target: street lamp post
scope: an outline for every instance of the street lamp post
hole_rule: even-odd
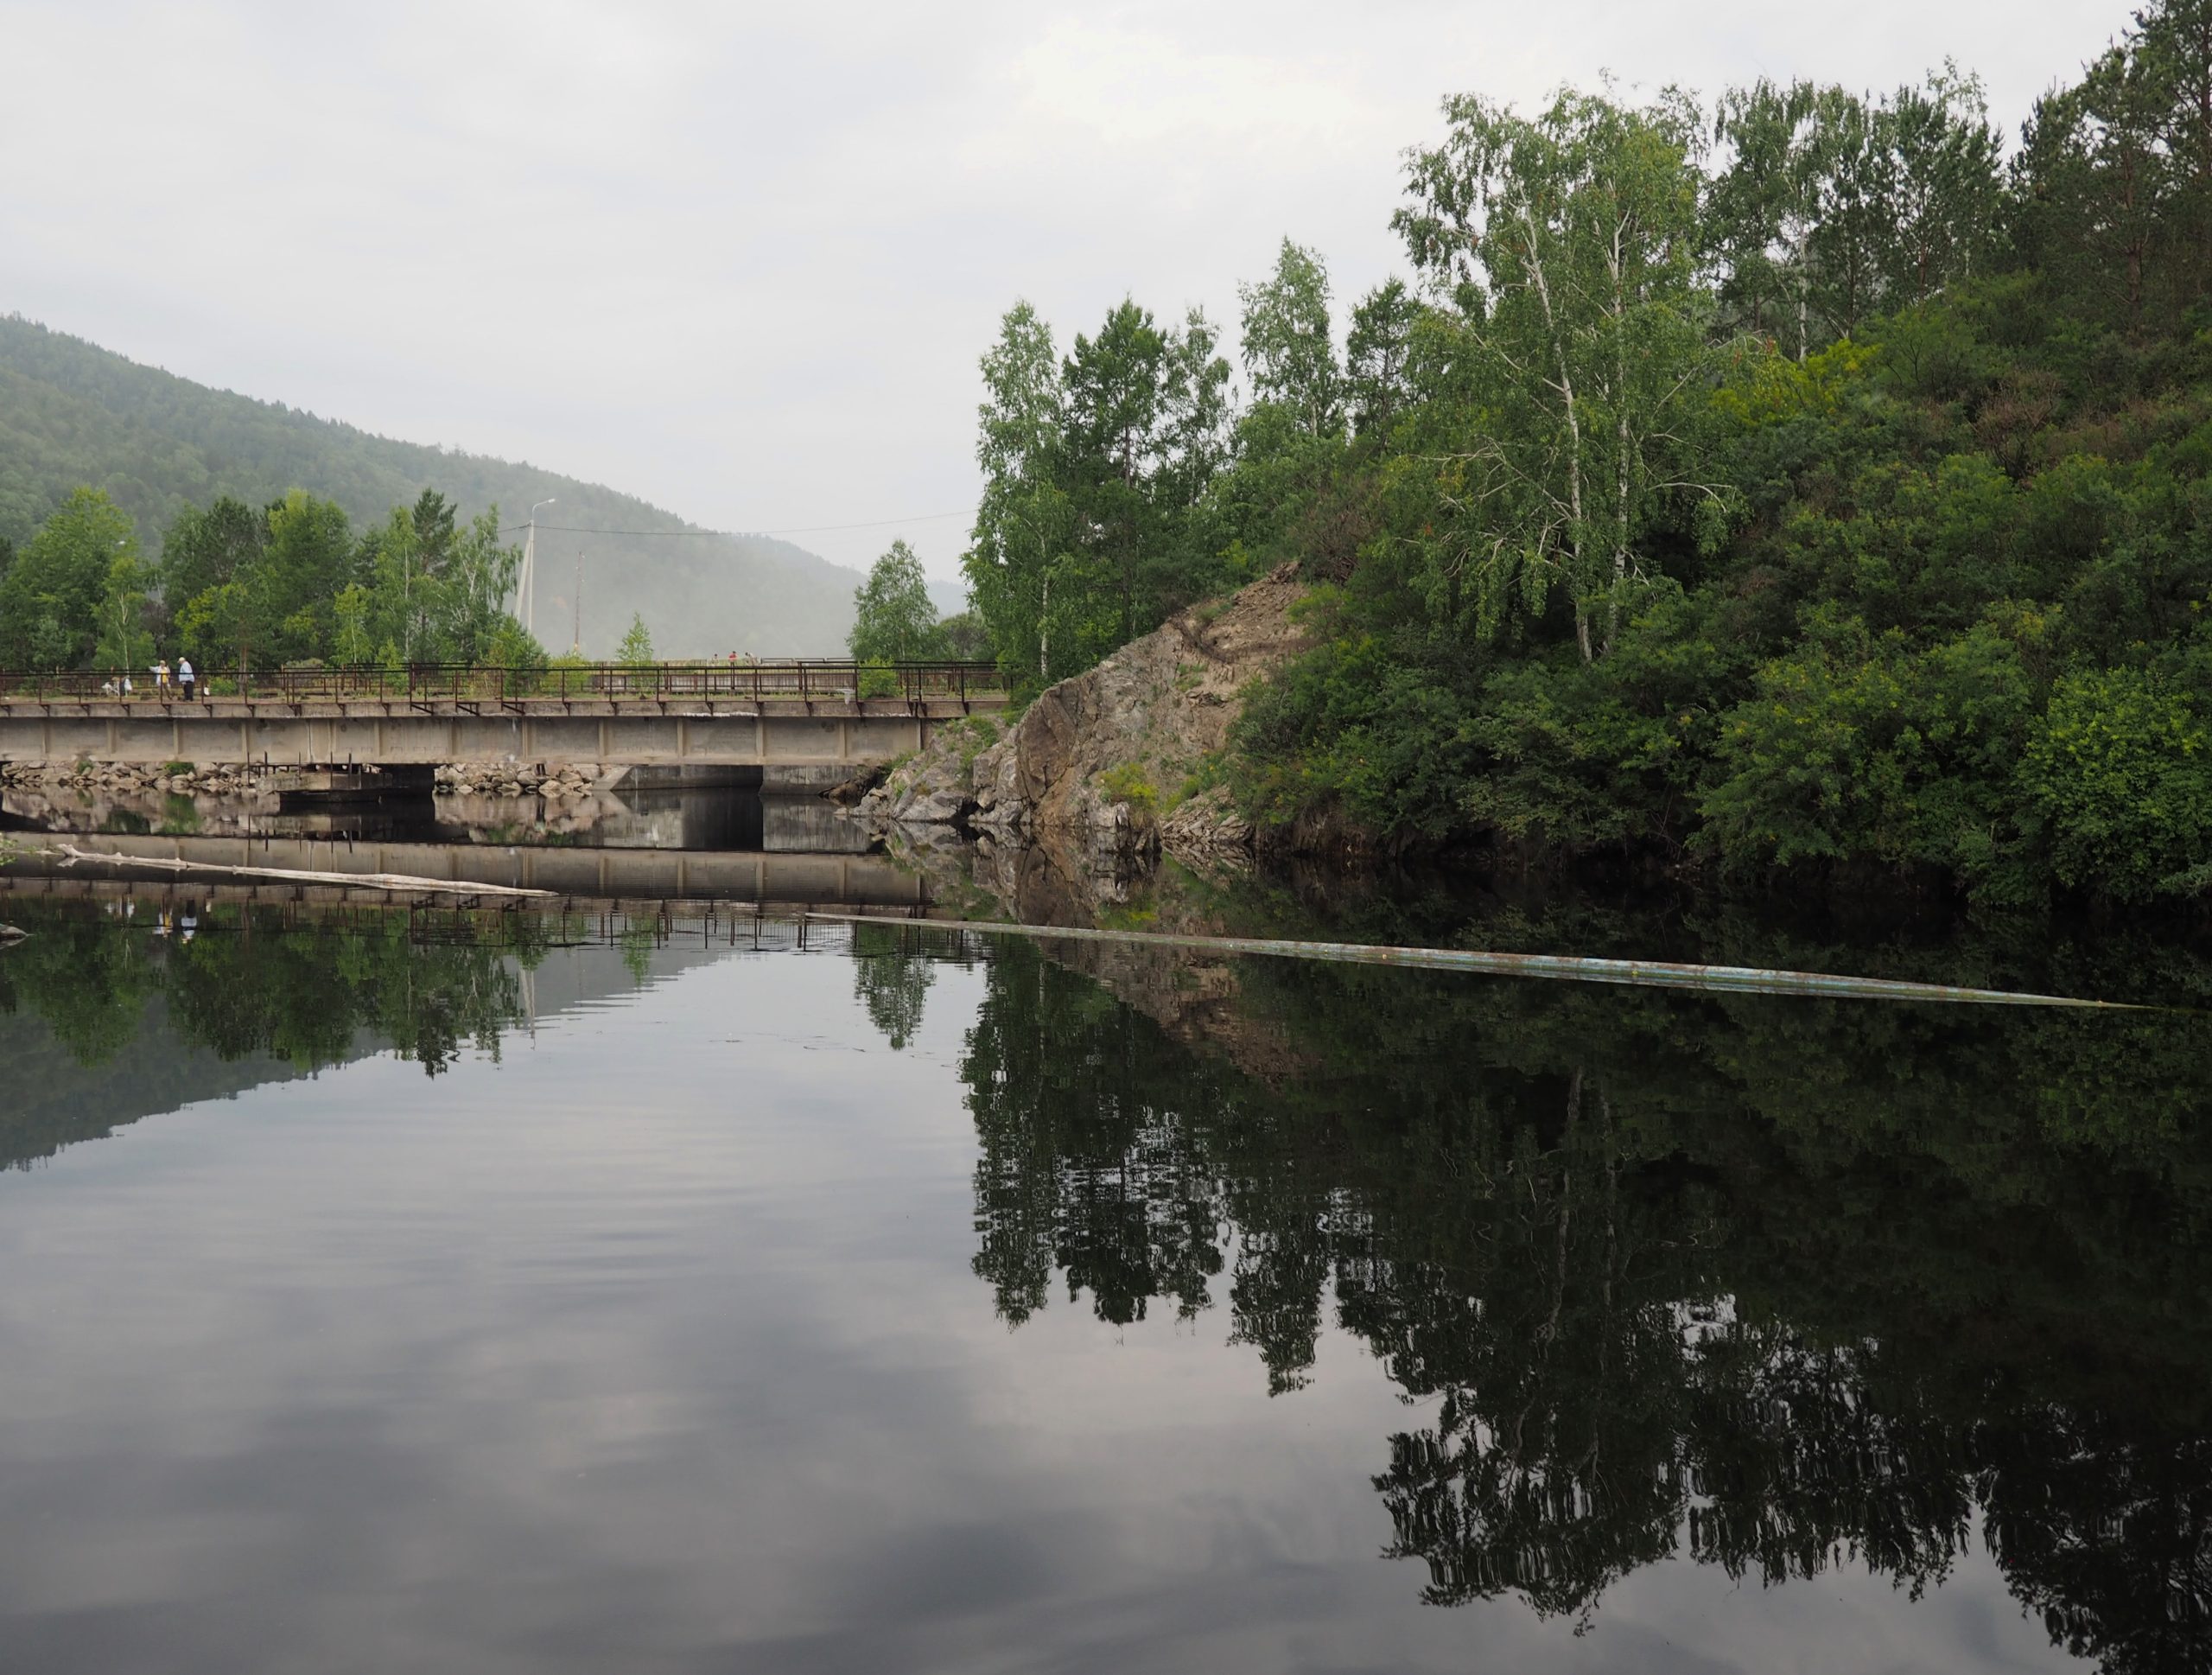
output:
[[[518,614],[521,615],[525,630],[534,632],[535,583],[534,564],[535,520],[537,510],[558,503],[555,498],[549,498],[531,505],[528,523],[525,546],[518,591]]]

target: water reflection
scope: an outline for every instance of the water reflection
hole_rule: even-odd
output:
[[[1015,1326],[1045,1308],[1057,1280],[1107,1324],[1225,1308],[1227,1341],[1249,1347],[1272,1394],[1296,1392],[1312,1375],[1325,1312],[1362,1341],[1427,1419],[1389,1438],[1375,1484],[1395,1531],[1389,1556],[1421,1563],[1432,1604],[1515,1595],[1541,1614],[1587,1621],[1608,1589],[1640,1567],[1679,1556],[1768,1585],[1861,1565],[1918,1596],[1979,1541],[2058,1644],[2114,1672],[2204,1667],[2212,1640],[2212,1266],[2204,1241],[2212,1180],[2201,1123],[2212,1039],[2202,1019],[2097,1020],[1797,1001],[1719,999],[1261,965],[1246,967],[1231,1052],[1195,1053],[1030,946],[997,949],[964,1070],[978,1135],[976,1271]]]
[[[614,946],[632,986],[678,972],[736,946],[744,916],[680,921],[648,915],[556,916],[497,910],[299,908],[224,901],[173,889],[93,904],[0,897],[0,915],[31,933],[0,958],[0,1059],[7,1098],[0,1100],[0,1168],[20,1167],[145,1117],[390,1053],[435,1078],[471,1049],[497,1061],[507,1037],[603,995],[589,968],[546,962],[558,949]]]
[[[188,898],[150,908],[143,922],[133,914],[10,910],[11,918],[35,932],[0,962],[0,1012],[35,1016],[81,1065],[104,1064],[131,1042],[148,1003],[158,1000],[176,1041],[231,1060],[265,1056],[308,1073],[359,1057],[365,1034],[437,1075],[469,1044],[496,1057],[501,1035],[524,1019],[521,977],[564,932],[561,921],[523,915],[367,912],[296,915],[273,909],[206,903]]]
[[[142,787],[60,783],[0,789],[0,831],[121,836],[248,837],[438,845],[512,845],[774,854],[861,854],[874,846],[868,831],[818,794],[766,793],[755,787],[639,781],[563,797],[429,794],[429,791],[371,800],[250,795],[178,794]]]
[[[1989,1559],[2055,1646],[2118,1673],[2212,1667],[2212,1143],[2204,1134],[2212,1024],[2189,1015],[2080,1016],[1609,990],[980,938],[921,925],[817,932],[785,923],[774,944],[829,946],[865,1028],[903,1056],[855,1096],[849,1024],[810,1021],[818,1069],[785,1116],[746,1113],[745,1054],[709,1039],[607,1035],[590,1052],[640,1087],[678,1054],[767,1139],[748,1161],[766,1180],[721,1226],[780,1229],[762,1292],[789,1309],[794,1273],[835,1352],[787,1375],[735,1334],[700,1386],[797,1412],[844,1388],[854,1342],[884,1335],[898,1367],[982,1353],[955,1328],[885,1328],[880,1286],[925,1296],[926,1260],[829,1243],[812,1218],[844,1212],[870,1238],[940,1215],[961,1318],[999,1317],[1039,1360],[1068,1350],[1043,1317],[1074,1307],[1103,1353],[1139,1322],[1164,1316],[1228,1347],[1255,1406],[1281,1414],[1328,1397],[1330,1379],[1385,1380],[1404,1405],[1359,1436],[1353,1483],[1402,1566],[1397,1593],[1475,1620],[1491,1601],[1581,1629],[1663,1564],[1786,1590],[1856,1570],[1892,1582],[1903,1612]],[[683,922],[446,912],[298,913],[231,903],[177,908],[106,912],[9,901],[33,937],[0,954],[0,1061],[39,1081],[0,1120],[0,1158],[19,1162],[184,1100],[394,1052],[454,1090],[459,1067],[614,978],[630,984],[753,944]],[[965,1187],[868,1152],[880,1205],[774,1185],[836,1154],[839,1129],[946,1037],[956,997]],[[743,1170],[668,1168],[659,1196],[627,1205],[622,1171],[664,1166],[632,1140],[627,1108],[578,1126],[596,1171],[545,1179],[557,1215],[594,1205],[599,1242],[542,1248],[596,1287],[632,1241],[660,1239],[690,1194],[747,1179]],[[2027,957],[2003,940],[1853,952],[1726,914],[1702,926],[1698,951],[1754,964],[1836,965],[2001,982]],[[2104,933],[2037,943],[2074,989],[2202,994],[2212,974],[2189,949]],[[1000,1594],[1019,1593],[1022,1547],[966,1499],[908,1539],[938,1551],[953,1527],[993,1554]],[[478,1098],[481,1179],[501,1180],[537,1136],[487,1082]],[[697,1455],[671,1452],[642,1505],[683,1524]],[[925,1459],[958,1421],[902,1407],[899,1457]],[[367,1220],[348,1259],[404,1265],[417,1251]],[[837,1575],[866,1544],[842,1521],[807,1551]],[[463,1314],[439,1327],[452,1342],[540,1322]],[[721,1270],[689,1248],[667,1270],[720,1300]],[[1173,1417],[1129,1417],[1128,1446],[1172,1445]],[[563,1372],[597,1369],[597,1338],[579,1334]],[[1324,1366],[1332,1338],[1357,1343],[1372,1361]],[[1321,1497],[1312,1463],[1284,1462],[1297,1493]],[[1585,915],[1581,930],[1635,941],[1634,925]],[[702,1309],[683,1341],[715,1341],[721,1317]],[[654,1291],[621,1296],[625,1320],[651,1319]],[[620,949],[581,975],[574,944]],[[878,1580],[913,1591],[908,1554]],[[711,1427],[667,1444],[713,1451]]]

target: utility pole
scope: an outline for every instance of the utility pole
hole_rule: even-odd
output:
[[[536,591],[534,568],[534,548],[537,510],[556,504],[556,500],[550,497],[531,506],[528,522],[524,552],[517,591],[517,614],[521,616],[524,628],[534,633],[534,611]]]
[[[581,656],[581,604],[583,579],[583,552],[580,549],[576,559],[575,580],[573,599],[573,624],[571,655]]]

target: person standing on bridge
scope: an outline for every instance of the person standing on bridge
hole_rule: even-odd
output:
[[[156,693],[158,698],[166,701],[168,697],[171,671],[166,658],[158,659],[152,670],[156,681]]]
[[[188,657],[181,657],[177,666],[177,675],[184,701],[189,703],[194,699],[195,672]]]

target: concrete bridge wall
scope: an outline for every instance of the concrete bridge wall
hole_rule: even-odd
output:
[[[991,702],[937,706],[943,713],[916,713],[895,699],[874,707],[866,703],[798,706],[615,704],[532,704],[514,714],[489,706],[474,714],[448,706],[434,714],[384,703],[240,704],[0,703],[0,761],[92,761],[113,763],[427,764],[511,760],[523,764],[587,762],[640,766],[861,767],[921,748],[935,729],[964,714],[998,708]]]

